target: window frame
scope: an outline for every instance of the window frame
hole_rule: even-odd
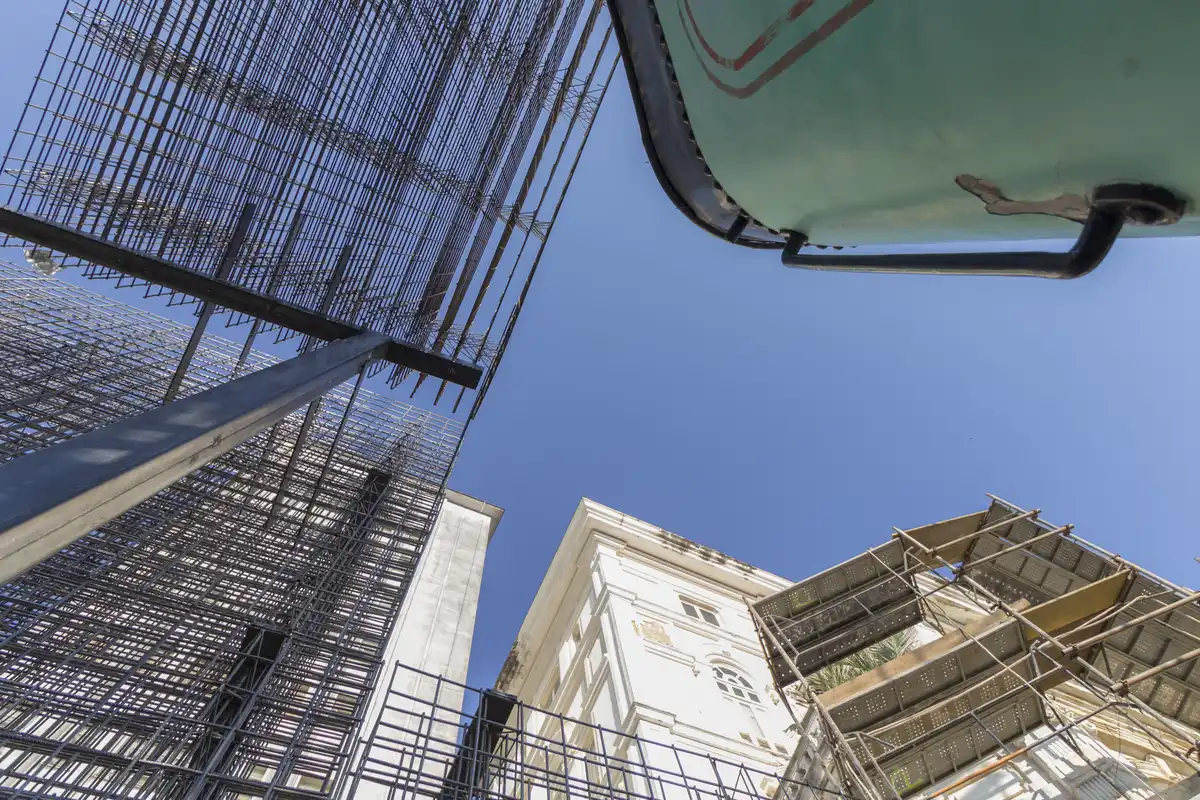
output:
[[[683,595],[679,595],[679,600],[686,616],[697,621],[706,623],[718,628],[722,627],[717,609],[705,603],[700,602]]]
[[[722,695],[735,702],[750,703],[761,706],[763,702],[760,693],[740,668],[734,665],[722,662],[711,662],[711,667],[714,681]]]

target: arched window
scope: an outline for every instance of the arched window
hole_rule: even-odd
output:
[[[739,700],[757,703],[761,702],[758,694],[753,690],[752,685],[742,674],[732,667],[716,663],[712,668],[717,685],[722,692],[731,697]]]

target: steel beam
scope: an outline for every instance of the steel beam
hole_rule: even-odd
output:
[[[157,257],[145,254],[81,232],[60,224],[4,206],[0,208],[0,232],[181,292],[220,307],[247,314],[258,319],[325,341],[332,341],[367,333],[365,329],[332,319],[321,313],[257,293],[227,281],[198,273]],[[475,365],[394,340],[388,339],[381,359],[474,390],[482,379],[482,369]]]
[[[339,384],[351,378],[388,348],[388,338],[380,334],[366,333],[327,346],[229,382],[0,465],[0,584],[8,581],[187,474],[208,463]]]

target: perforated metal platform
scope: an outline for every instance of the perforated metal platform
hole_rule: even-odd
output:
[[[1093,657],[1093,663],[1118,680],[1177,658],[1195,649],[1200,638],[1200,608],[1194,603],[1114,634],[1103,642],[1102,649]],[[1131,693],[1161,713],[1194,728],[1200,728],[1200,660],[1193,658],[1134,685]],[[1111,630],[1157,608],[1163,596],[1163,588],[1142,575],[1136,575],[1128,594],[1129,598],[1146,598],[1132,603],[1111,621]]]
[[[1024,599],[1035,605],[1057,597],[1114,573],[1117,569],[1065,536],[1053,536],[1034,543],[1027,549],[1015,550],[969,570],[972,577],[1009,602]],[[1046,524],[1023,518],[992,533],[980,535],[966,553],[964,564],[969,565],[1013,545],[1024,543],[1051,530]],[[981,529],[1018,515],[1000,503],[993,503],[982,521]]]
[[[764,643],[773,676],[781,686],[796,681],[788,657],[805,675],[826,666],[853,652],[883,639],[920,621],[921,613],[913,579],[896,576],[905,566],[903,549],[898,541],[893,541],[816,575],[758,603],[753,608],[786,650],[786,656],[764,636]]]
[[[887,782],[902,796],[906,796],[979,761],[1047,723],[1044,707],[1037,694],[1030,690],[1025,690],[1003,704],[981,713],[959,718],[959,722],[932,731],[918,742],[887,748],[873,742],[869,746],[880,751],[873,756],[880,767],[874,782],[882,797],[893,796]],[[869,741],[861,737],[851,744],[865,757],[866,749],[862,743]]]
[[[952,697],[965,698],[968,685],[1000,669],[1000,665],[1026,652],[1024,639],[1017,621],[1000,612],[977,620],[963,632],[952,632],[825,693],[821,699],[842,732],[862,731],[877,726],[890,724],[901,716],[915,714]],[[954,716],[973,711],[978,706],[963,706]]]

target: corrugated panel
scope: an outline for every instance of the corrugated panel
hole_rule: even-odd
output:
[[[1080,800],[1137,800],[1154,797],[1155,793],[1145,786],[1135,785],[1128,776],[1118,772],[1113,771],[1103,774],[1094,774],[1077,783],[1074,788]]]

